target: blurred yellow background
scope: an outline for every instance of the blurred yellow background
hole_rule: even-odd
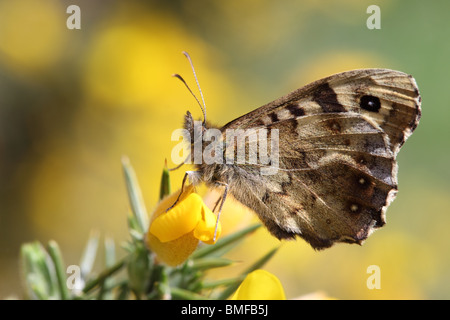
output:
[[[373,67],[396,69],[414,75],[421,91],[423,115],[418,128],[399,154],[399,195],[387,212],[387,225],[370,237],[363,246],[340,244],[322,252],[315,252],[303,241],[283,242],[279,251],[266,268],[280,279],[290,299],[319,290],[339,299],[449,299],[450,190],[449,147],[450,92],[448,85],[450,46],[449,1],[272,1],[267,0],[251,1],[114,1],[0,0],[0,297],[21,296],[18,250],[23,242],[56,240],[60,245],[67,264],[77,264],[90,230],[95,229],[114,238],[118,244],[128,238],[126,218],[129,208],[120,160],[122,155],[128,156],[137,174],[148,208],[152,208],[158,200],[160,176],[165,157],[170,161],[171,148],[177,143],[170,141],[172,131],[180,127],[186,110],[201,118],[201,111],[184,86],[170,75],[180,73],[195,90],[195,84],[189,64],[181,52],[188,51],[193,59],[206,101],[209,121],[221,125],[309,82],[334,73],[351,69]],[[229,256],[243,263],[236,270],[281,243],[261,229]],[[237,227],[255,218],[234,209],[231,200],[223,214],[224,226]],[[366,7],[375,3],[381,8],[381,30],[368,30]],[[81,8],[81,30],[68,30],[66,8],[73,3]],[[367,284],[369,265],[380,266],[381,289],[368,289]],[[185,168],[172,173],[173,188],[179,188]],[[210,277],[228,277],[233,267],[212,273]]]

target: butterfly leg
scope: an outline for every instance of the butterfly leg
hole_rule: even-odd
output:
[[[228,184],[223,182],[217,181],[215,183],[224,187],[224,192],[221,198],[219,198],[214,207],[213,212],[214,212],[216,208],[220,201],[220,203],[219,210],[217,214],[216,226],[215,227],[214,236],[213,240],[215,243],[216,239],[216,238],[218,226],[220,215],[223,205],[227,196],[228,190]]]
[[[178,202],[181,196],[182,195],[184,190],[184,186],[189,175],[189,172],[186,172],[183,178],[182,183],[181,190],[176,200],[165,212],[167,212],[175,206]]]
[[[222,195],[216,202],[212,211],[215,212],[215,211],[217,207],[221,201],[222,199]]]

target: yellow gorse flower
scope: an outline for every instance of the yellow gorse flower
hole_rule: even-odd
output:
[[[284,290],[279,280],[276,276],[269,272],[261,269],[258,269],[250,273],[249,273],[236,291],[231,298],[231,300],[284,300],[286,299]]]
[[[193,187],[189,185],[183,193],[177,203],[173,208],[166,212],[167,208],[171,206],[176,200],[179,194],[179,191],[172,194],[161,201],[154,211],[146,238],[147,245],[157,256],[160,261],[172,266],[174,266],[184,262],[195,249],[200,241],[209,244],[214,244],[214,235],[216,227],[217,217],[204,203],[201,197],[197,194],[193,192]],[[220,222],[218,221],[216,239],[220,236],[221,230]]]

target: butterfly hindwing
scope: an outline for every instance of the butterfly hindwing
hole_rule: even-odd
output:
[[[397,188],[396,164],[386,136],[376,124],[355,113],[328,113],[281,121],[273,124],[270,129],[278,129],[280,137],[279,156],[279,170],[275,175],[257,176],[257,171],[248,170],[237,189],[231,191],[237,199],[255,211],[273,234],[279,238],[291,238],[298,235],[306,239],[314,248],[325,248],[338,241],[362,243],[373,229],[385,224],[384,212],[390,201],[394,198]],[[294,134],[302,137],[295,140],[283,138]],[[252,190],[249,196],[249,191],[242,194],[241,190]],[[249,166],[245,165],[240,168],[245,171]]]

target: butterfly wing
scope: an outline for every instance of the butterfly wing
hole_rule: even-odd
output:
[[[416,127],[420,117],[420,97],[413,78],[400,72],[381,69],[368,69],[342,73],[317,81],[229,123],[222,129],[279,129],[279,170],[273,175],[261,175],[258,170],[260,166],[253,164],[243,164],[236,167],[237,173],[230,186],[230,191],[236,199],[255,211],[272,234],[281,239],[300,236],[317,249],[329,247],[335,242],[362,243],[374,229],[384,225],[386,208],[395,197],[397,190],[397,168],[395,157],[402,144]]]
[[[292,92],[245,115],[238,118],[224,126],[224,128],[248,128],[269,125],[275,122],[306,115],[336,112],[353,112],[365,115],[377,123],[388,136],[392,151],[396,154],[406,140],[416,128],[421,116],[421,98],[414,78],[402,72],[388,69],[361,69],[340,73],[321,79]]]

